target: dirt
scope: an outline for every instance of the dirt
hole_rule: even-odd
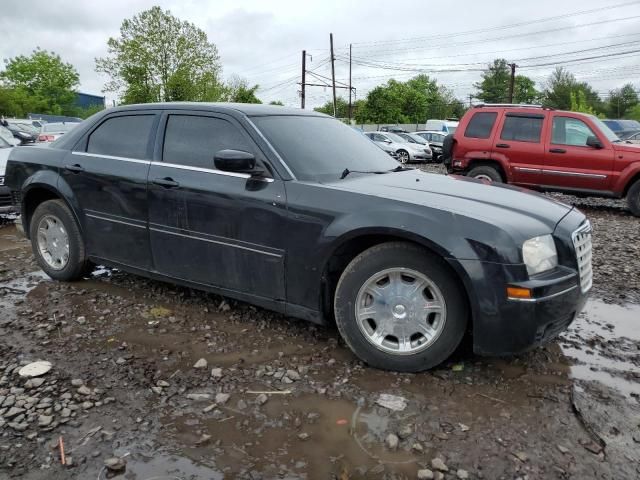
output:
[[[370,369],[352,355],[332,327],[319,327],[234,301],[100,267],[84,281],[66,284],[49,280],[35,265],[28,244],[9,224],[0,230],[0,419],[16,406],[26,411],[0,421],[0,478],[41,479],[186,479],[261,478],[414,479],[438,457],[447,467],[444,478],[455,479],[460,468],[471,478],[500,479],[637,479],[640,472],[640,304],[637,285],[639,220],[608,204],[600,208],[582,208],[595,226],[595,281],[592,297],[582,314],[558,340],[519,357],[484,358],[473,355],[466,341],[446,364],[423,374],[401,374]],[[34,360],[49,360],[54,366],[35,387],[17,374],[19,367]],[[394,411],[375,404],[381,392],[401,396],[408,404],[403,411]],[[124,471],[113,472],[104,467],[106,459],[116,456],[127,462]],[[63,443],[68,465],[61,465],[60,437]],[[200,358],[206,360],[208,368],[193,368]]]

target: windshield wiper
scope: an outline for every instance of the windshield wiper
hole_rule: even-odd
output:
[[[368,171],[350,170],[347,168],[344,169],[339,179],[343,179],[347,176],[352,173],[373,174],[381,174],[388,173],[385,171]]]

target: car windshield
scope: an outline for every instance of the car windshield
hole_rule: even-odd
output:
[[[412,134],[405,134],[408,136],[416,143],[418,143],[424,145],[428,143],[425,139],[420,136],[421,135],[410,133]]]
[[[67,132],[73,128],[78,124],[75,123],[52,123],[43,125],[41,131],[46,133],[49,132],[60,132],[62,133]]]
[[[593,115],[589,115],[589,117],[605,136],[610,142],[619,142],[620,138],[600,119]]]
[[[409,141],[396,134],[390,132],[384,134],[392,141],[398,143],[406,143]]]
[[[9,125],[14,127],[12,128],[17,129],[15,130],[26,132],[31,134],[38,133],[38,131],[36,128],[29,124],[17,122],[9,122]]]
[[[251,118],[254,123],[276,150],[299,180],[314,181],[332,181],[340,178],[345,169],[354,172],[388,171],[398,167],[399,163],[363,135],[332,118],[316,116],[260,116]]]
[[[447,126],[448,133],[451,134],[455,133],[457,126]]]

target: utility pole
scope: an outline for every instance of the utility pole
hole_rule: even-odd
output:
[[[330,33],[330,47],[331,65],[332,79],[333,101],[333,107],[334,117],[337,117],[336,93],[335,74],[335,60],[333,44],[333,35],[334,34]]]
[[[305,109],[305,85],[306,63],[306,50],[302,50],[302,65],[301,86],[301,109]]]
[[[349,103],[348,112],[349,124],[351,124],[352,112],[352,60],[351,62],[352,56],[352,44],[350,44],[349,51]]]
[[[509,91],[509,103],[513,103],[514,94],[515,78],[515,73],[517,66],[515,63],[512,63],[509,65],[511,69],[511,73]]]

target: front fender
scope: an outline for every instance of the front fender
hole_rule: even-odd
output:
[[[634,179],[640,176],[640,162],[635,162],[630,164],[625,168],[621,171],[614,184],[612,189],[615,194],[622,197],[631,184]]]

